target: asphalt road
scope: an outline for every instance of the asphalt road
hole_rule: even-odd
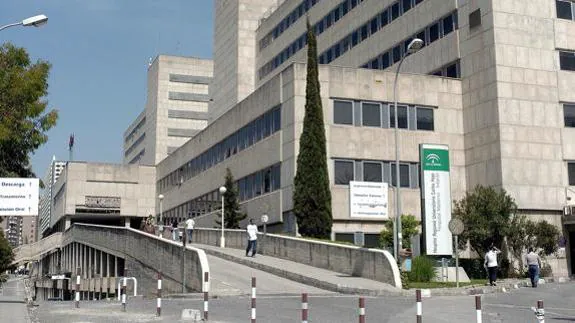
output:
[[[27,307],[25,303],[25,290],[23,281],[20,279],[11,279],[3,285],[0,294],[0,323],[21,323],[30,322]]]
[[[82,302],[80,309],[75,309],[73,302],[45,302],[35,309],[36,322],[58,323],[69,322],[179,322],[182,309],[202,309],[203,304],[200,295],[194,298],[164,300],[161,319],[155,316],[155,299],[129,298],[127,313],[122,313],[120,303],[103,301]],[[502,322],[521,323],[537,322],[531,309],[539,298],[545,301],[546,322],[575,322],[575,283],[541,285],[538,289],[523,288],[506,293],[483,295],[483,323],[498,323]],[[423,321],[427,323],[441,323],[476,322],[474,296],[454,296],[423,298]],[[357,313],[358,297],[354,296],[312,294],[309,298],[309,322],[319,323],[358,322]],[[414,299],[394,296],[366,298],[366,322],[414,322],[416,310]],[[257,302],[257,322],[300,322],[301,306],[300,297],[296,295],[258,295]],[[243,295],[237,296],[225,296],[210,300],[210,322],[249,322],[250,314],[250,297]]]

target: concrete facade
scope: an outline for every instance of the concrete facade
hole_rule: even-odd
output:
[[[122,165],[98,163],[68,162],[65,169],[54,186],[53,205],[53,215],[50,226],[51,232],[61,232],[69,228],[72,223],[79,222],[135,226],[139,223],[130,224],[132,219],[137,222],[142,218],[155,213],[154,203],[155,191],[154,183],[155,179],[155,167],[132,165]]]
[[[131,124],[124,133],[123,164],[155,165],[205,127],[208,121],[209,85],[212,81],[213,71],[213,64],[211,60],[188,57],[158,55],[148,68],[147,100],[145,108]]]

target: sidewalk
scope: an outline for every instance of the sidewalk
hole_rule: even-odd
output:
[[[24,283],[23,279],[9,279],[3,286],[0,295],[0,323],[26,323],[30,322],[25,298],[26,298]]]

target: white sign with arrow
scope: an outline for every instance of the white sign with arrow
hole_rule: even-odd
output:
[[[38,216],[39,192],[39,179],[35,178],[0,178],[0,216]]]

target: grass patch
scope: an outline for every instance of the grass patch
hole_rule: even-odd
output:
[[[425,289],[446,288],[456,288],[456,282],[439,282],[434,281],[430,282],[409,282],[409,289]],[[461,287],[477,285],[481,285],[482,286],[486,284],[486,279],[472,279],[471,282],[460,282],[459,285]]]

